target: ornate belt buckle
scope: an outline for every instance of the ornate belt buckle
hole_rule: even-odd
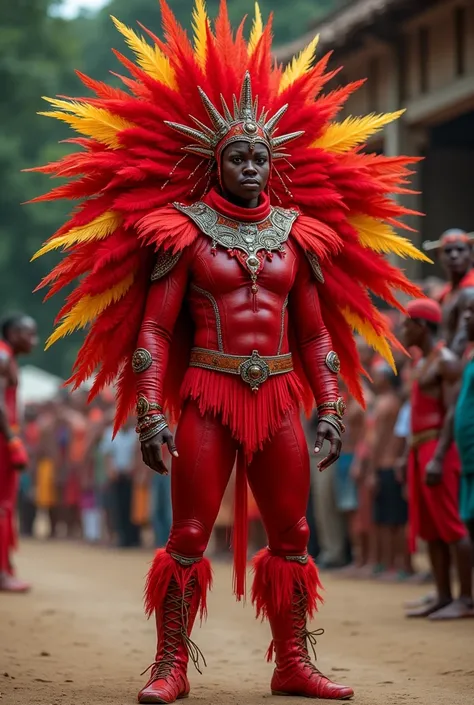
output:
[[[257,392],[260,385],[264,383],[268,378],[270,374],[270,369],[268,365],[265,361],[259,354],[257,350],[254,350],[250,358],[242,363],[239,367],[240,376],[244,382],[250,385],[252,391]]]

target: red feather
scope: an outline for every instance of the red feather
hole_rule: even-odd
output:
[[[76,244],[65,250],[64,259],[45,276],[38,288],[48,286],[47,298],[78,280],[59,313],[61,317],[84,296],[104,293],[131,272],[137,272],[132,286],[120,301],[113,302],[92,322],[78,356],[70,382],[76,387],[96,372],[91,395],[117,380],[117,430],[134,404],[134,380],[131,362],[156,250],[178,253],[199,237],[196,226],[169,204],[175,201],[194,202],[217,181],[216,172],[206,175],[207,164],[199,156],[182,152],[190,140],[170,129],[165,120],[193,126],[189,114],[210,125],[198,91],[199,85],[220,109],[221,93],[231,108],[233,95],[239,93],[244,73],[250,71],[254,96],[258,95],[260,107],[273,113],[286,103],[290,104],[278,127],[279,133],[304,130],[304,135],[289,145],[290,159],[277,162],[269,186],[274,203],[299,210],[292,234],[301,247],[319,257],[327,283],[318,285],[323,316],[341,360],[342,372],[352,394],[362,403],[361,374],[354,338],[342,312],[347,307],[371,323],[380,334],[391,340],[386,324],[371,302],[370,291],[398,308],[397,291],[418,297],[420,291],[408,281],[404,274],[378,254],[361,246],[349,216],[362,213],[397,227],[409,229],[400,218],[416,213],[394,200],[394,194],[410,192],[409,178],[417,158],[367,154],[356,148],[339,155],[312,146],[363,82],[359,80],[323,94],[323,90],[340,69],[328,69],[329,53],[279,94],[282,68],[274,64],[271,49],[272,20],[271,16],[251,56],[243,36],[243,21],[233,36],[225,0],[221,1],[214,32],[208,27],[206,67],[202,70],[186,32],[180,25],[165,0],[160,1],[165,40],[142,28],[169,60],[179,91],[165,85],[117,51],[113,52],[131,77],[118,75],[124,87],[116,88],[77,72],[84,86],[95,94],[79,100],[130,122],[133,126],[119,132],[119,148],[111,148],[90,137],[71,137],[68,141],[82,150],[30,170],[68,180],[32,202],[62,199],[81,200],[67,221],[51,238],[61,237],[71,229],[87,225],[108,210],[120,216],[121,227],[102,240]],[[192,326],[184,310],[175,328],[172,359],[165,387],[166,404],[172,414],[179,412],[179,389],[187,363]],[[303,396],[307,402],[309,389],[295,354],[295,367],[304,384]]]

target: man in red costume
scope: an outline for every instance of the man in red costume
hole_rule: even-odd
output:
[[[445,231],[439,240],[434,242],[427,242],[424,246],[426,250],[439,249],[439,260],[448,278],[448,282],[442,290],[439,296],[439,301],[442,307],[443,317],[443,332],[447,345],[457,353],[462,356],[467,340],[466,333],[461,320],[461,312],[463,308],[463,299],[466,289],[474,288],[474,278],[472,244],[472,236],[464,231],[456,228]]]
[[[423,354],[417,364],[412,383],[411,400],[412,433],[408,472],[410,539],[410,549],[415,552],[417,536],[427,542],[437,593],[433,599],[409,611],[407,617],[429,617],[434,620],[474,617],[471,566],[471,544],[465,527],[460,518],[459,507],[460,463],[453,437],[452,405],[461,373],[461,362],[444,344],[436,342],[437,332],[442,320],[441,307],[430,298],[411,301],[407,307],[409,316],[404,323],[404,337],[407,347],[418,347]],[[460,598],[453,601],[450,574],[450,547],[455,552],[460,586]]]
[[[306,641],[315,642],[305,623],[315,612],[319,594],[318,572],[307,552],[308,528],[305,517],[309,488],[309,458],[300,420],[300,407],[318,408],[316,453],[328,439],[331,452],[320,464],[321,471],[340,455],[344,405],[338,394],[339,369],[350,392],[362,403],[361,368],[353,336],[356,329],[393,364],[389,343],[397,344],[385,321],[373,305],[368,290],[397,307],[396,290],[418,295],[418,289],[383,258],[381,251],[424,257],[390,228],[407,211],[389,196],[405,185],[410,159],[364,154],[357,146],[395,115],[338,123],[333,119],[358,82],[320,96],[323,86],[335,74],[326,71],[328,56],[312,66],[316,41],[286,69],[272,65],[270,22],[264,27],[258,10],[248,44],[243,37],[243,25],[233,35],[224,1],[213,30],[201,0],[196,1],[193,44],[162,0],[164,42],[149,32],[154,48],[114,19],[137,56],[139,66],[118,55],[133,77],[122,77],[130,93],[81,76],[97,97],[71,101],[50,99],[57,110],[49,114],[65,121],[85,136],[73,140],[85,149],[39,170],[78,178],[40,198],[72,197],[85,199],[72,217],[41,249],[38,255],[63,246],[69,254],[43,281],[54,294],[79,276],[80,282],[66,302],[49,344],[76,328],[91,324],[70,381],[77,387],[96,370],[91,396],[117,379],[117,430],[135,405],[144,460],[156,472],[167,472],[160,452],[165,442],[174,458],[171,471],[173,523],[167,547],[157,552],[146,585],[146,611],[156,617],[158,642],[149,680],[139,695],[139,701],[170,703],[189,694],[187,667],[189,654],[197,666],[199,651],[189,637],[198,611],[204,614],[212,570],[204,554],[234,462],[237,456],[234,547],[234,590],[239,598],[245,593],[247,479],[268,534],[268,547],[255,557],[252,596],[258,615],[269,618],[273,639],[268,655],[277,661],[270,689],[275,693],[334,699],[351,698],[353,689],[330,682],[311,664]],[[177,420],[176,441],[167,426]]]
[[[18,423],[17,400],[18,370],[16,359],[18,355],[30,353],[37,342],[36,324],[30,317],[23,315],[16,315],[5,320],[2,327],[2,335],[3,339],[0,343],[0,590],[11,592],[26,592],[31,586],[15,577],[12,561],[12,553],[16,545],[16,534],[14,518],[19,483],[18,479],[20,471],[26,468],[28,459],[24,446],[18,435],[19,429]]]

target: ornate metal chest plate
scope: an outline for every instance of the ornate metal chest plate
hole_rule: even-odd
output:
[[[298,211],[279,208],[272,208],[270,215],[262,221],[255,223],[242,223],[223,216],[201,201],[188,206],[178,203],[173,204],[175,208],[193,220],[202,232],[212,239],[213,246],[219,245],[228,250],[239,250],[245,253],[246,257],[245,264],[251,274],[256,274],[260,266],[260,262],[256,254],[263,250],[267,252],[281,251],[283,243],[287,241],[293,224],[298,215]]]

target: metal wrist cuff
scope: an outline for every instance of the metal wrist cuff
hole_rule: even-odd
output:
[[[318,413],[322,411],[329,410],[334,411],[336,415],[342,418],[346,410],[346,405],[342,397],[340,397],[335,401],[330,401],[322,403],[317,407]]]
[[[150,428],[139,435],[139,441],[142,442],[149,440],[155,436],[169,426],[165,420],[154,426]]]
[[[148,415],[150,411],[162,411],[162,407],[157,403],[149,401],[143,394],[139,395],[137,400],[136,409],[137,417],[140,418]]]

